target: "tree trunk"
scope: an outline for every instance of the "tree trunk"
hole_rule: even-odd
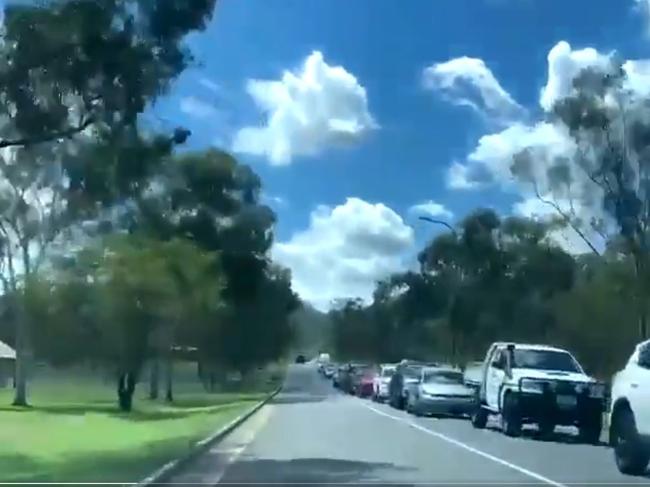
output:
[[[149,399],[154,400],[158,399],[159,395],[160,362],[156,356],[152,361],[150,366],[150,370]]]
[[[120,409],[125,412],[130,412],[132,409],[133,396],[135,389],[135,375],[131,372],[121,373],[118,379],[118,387],[117,391],[118,395],[118,401]]]
[[[639,338],[644,341],[648,338],[647,319],[647,302],[646,287],[645,283],[647,278],[646,273],[646,268],[643,255],[634,255],[636,280],[637,282],[637,297],[638,326]]]
[[[171,355],[166,358],[165,369],[165,375],[166,397],[166,402],[173,402],[173,359]]]
[[[16,354],[14,374],[14,383],[15,387],[13,405],[23,407],[28,406],[27,397],[27,371],[29,359],[26,345],[27,340],[26,333],[27,333],[24,312],[22,301],[18,306],[19,310],[15,318],[16,322]]]

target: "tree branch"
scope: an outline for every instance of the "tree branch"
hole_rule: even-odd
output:
[[[18,146],[27,147],[42,143],[54,141],[59,139],[70,138],[80,133],[94,123],[94,118],[90,117],[78,125],[64,130],[52,132],[35,136],[15,139],[10,139],[0,140],[0,149],[2,148]]]
[[[574,224],[569,215],[566,214],[556,202],[547,199],[542,196],[536,183],[533,183],[534,190],[537,197],[540,201],[552,207],[576,233],[587,245],[591,250],[595,254],[599,256],[602,255],[600,253],[587,237],[579,228],[578,226]]]

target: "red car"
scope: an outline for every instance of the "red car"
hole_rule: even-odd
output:
[[[354,375],[352,381],[352,392],[359,397],[371,397],[373,394],[373,386],[376,373],[375,367],[369,366],[355,369]]]

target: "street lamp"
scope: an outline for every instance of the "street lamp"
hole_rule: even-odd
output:
[[[430,217],[425,216],[421,216],[417,219],[424,221],[434,224],[437,224],[442,225],[448,228],[452,233],[457,234],[457,231],[451,225],[446,222],[442,220],[438,220]]]

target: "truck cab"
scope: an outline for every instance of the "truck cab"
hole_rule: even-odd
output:
[[[536,424],[540,433],[544,435],[552,433],[556,425],[574,425],[578,427],[582,438],[589,443],[598,443],[602,427],[602,415],[605,409],[605,386],[586,374],[576,359],[566,350],[545,345],[521,344],[498,342],[489,348],[484,361],[479,383],[476,392],[476,407],[471,423],[477,428],[485,428],[490,413],[500,417],[503,432],[510,436],[520,436],[523,424],[532,423]]]

